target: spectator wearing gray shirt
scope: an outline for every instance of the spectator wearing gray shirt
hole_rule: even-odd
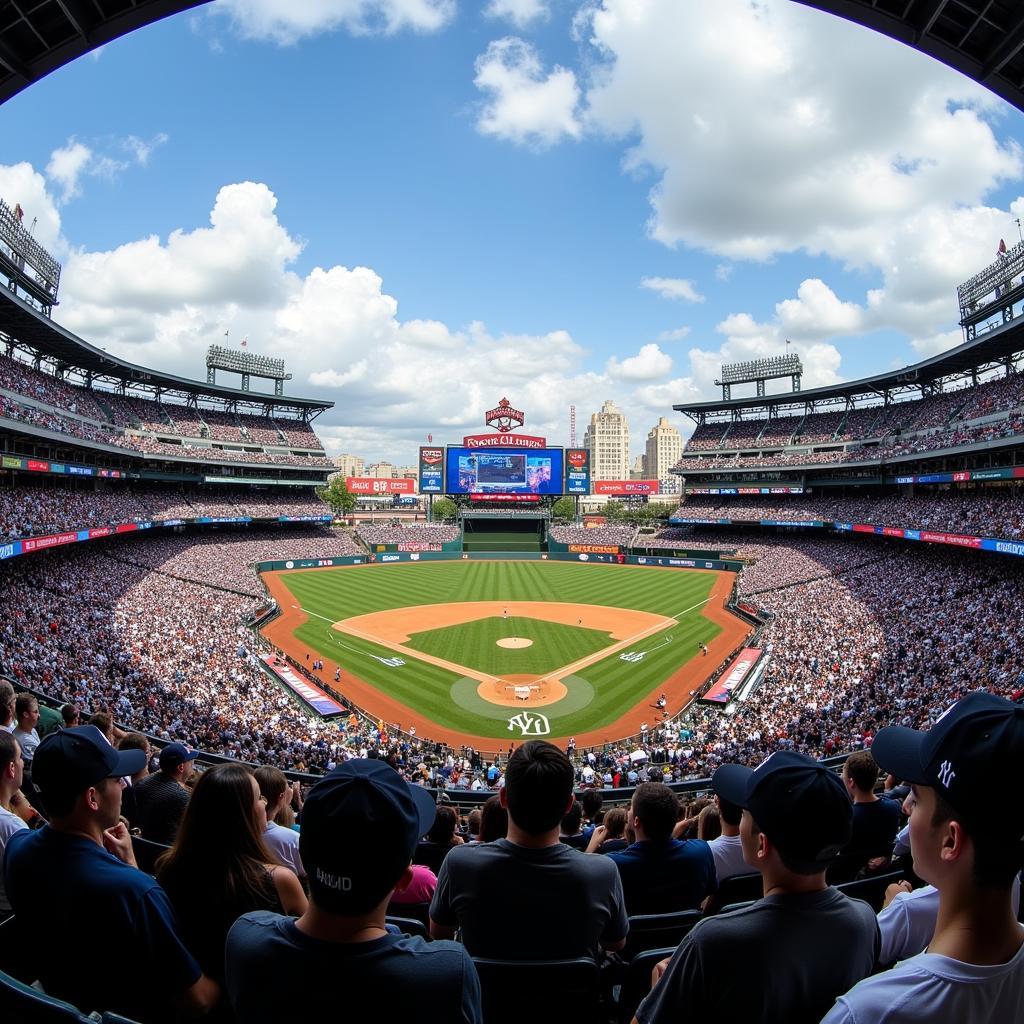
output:
[[[811,758],[795,752],[777,752],[754,770],[738,765],[724,765],[714,774],[713,787],[725,800],[743,808],[740,832],[746,862],[763,876],[765,897],[746,908],[704,919],[686,937],[669,960],[660,962],[654,973],[661,978],[638,1009],[635,1020],[641,1024],[655,1024],[686,1019],[798,1024],[817,1024],[836,996],[871,973],[876,957],[878,930],[871,907],[826,885],[825,871],[851,836],[852,808],[840,779]]]

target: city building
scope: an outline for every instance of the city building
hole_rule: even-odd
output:
[[[359,477],[364,474],[365,460],[361,457],[350,454],[344,453],[334,457],[333,462],[343,476]]]
[[[629,441],[629,427],[625,416],[610,399],[603,403],[600,412],[592,414],[584,439],[584,447],[590,450],[592,480],[628,480],[630,476]]]
[[[671,470],[679,460],[682,452],[683,440],[679,431],[669,423],[665,417],[660,417],[658,423],[648,432],[644,460],[645,477],[649,479],[658,479],[660,483],[659,493],[679,493],[681,481],[679,477],[672,475]]]

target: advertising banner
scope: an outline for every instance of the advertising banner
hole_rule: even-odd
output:
[[[921,541],[971,548],[981,548],[982,542],[980,537],[928,531],[920,531]]]
[[[449,447],[446,452],[446,494],[508,494],[512,493],[561,495],[563,491],[563,449],[551,448],[519,452]]]
[[[744,648],[736,658],[730,663],[722,674],[702,697],[703,701],[720,705],[727,704],[755,667],[762,653],[760,649],[752,648]]]
[[[29,471],[42,472],[50,472],[50,464],[46,461],[29,459],[26,463],[26,467]]]
[[[444,494],[444,483],[443,479],[444,467],[444,449],[440,447],[419,447],[419,470],[420,494]]]
[[[568,448],[565,453],[566,463],[566,494],[590,494],[591,481],[590,450],[583,448]]]
[[[659,480],[620,480],[614,481],[598,480],[593,482],[594,494],[599,495],[650,495],[657,494],[659,487]]]
[[[384,495],[411,494],[415,492],[415,481],[407,478],[380,478],[346,477],[346,486],[349,492],[354,495]]]
[[[433,542],[404,542],[396,545],[396,550],[400,552],[412,552],[441,551],[443,546],[439,543]]]
[[[616,545],[592,545],[570,544],[568,548],[569,553],[606,554],[618,554],[620,551],[620,547]]]
[[[998,553],[1024,557],[1024,543],[1015,541],[1008,541],[989,539],[983,539],[981,547],[986,550],[994,551]],[[0,558],[3,557],[1,549],[0,551]]]
[[[19,469],[23,468],[23,459],[5,455],[2,458],[2,468]]]
[[[24,539],[21,543],[23,553],[29,553],[35,551],[77,542],[79,538],[78,532],[67,532],[58,534]]]
[[[540,495],[536,494],[521,494],[517,493],[509,494],[481,493],[470,493],[470,499],[474,502],[538,503],[540,500]]]
[[[22,554],[22,543],[18,541],[0,544],[0,561]]]
[[[542,449],[547,447],[547,438],[523,434],[505,433],[466,435],[463,439],[463,447],[470,448],[517,448]]]
[[[786,527],[820,528],[824,526],[824,521],[814,520],[759,520],[759,526]]]
[[[286,686],[310,707],[324,717],[336,716],[344,713],[344,708],[322,690],[304,679],[288,665],[279,661],[275,655],[262,655],[261,659],[270,671]]]

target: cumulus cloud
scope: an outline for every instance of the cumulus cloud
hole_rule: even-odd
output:
[[[60,192],[59,200],[63,205],[82,194],[82,181],[84,177],[102,178],[111,181],[132,165],[145,166],[154,150],[168,141],[168,136],[161,132],[146,141],[132,134],[121,140],[107,141],[102,152],[95,146],[88,146],[73,136],[64,146],[56,149],[52,152],[45,174]]]
[[[580,92],[574,72],[557,65],[546,74],[535,47],[520,38],[507,37],[492,42],[476,62],[474,85],[489,98],[481,106],[476,124],[480,132],[520,144],[550,145],[565,139],[577,139],[582,131],[577,115]]]
[[[658,277],[646,277],[641,280],[641,287],[655,292],[664,298],[679,300],[695,303],[700,303],[704,301],[704,296],[697,291],[693,282],[685,279]]]
[[[629,381],[649,381],[663,377],[671,371],[672,359],[660,349],[657,344],[650,343],[641,347],[637,354],[620,361],[614,357],[608,360],[607,371],[611,377]]]
[[[546,0],[490,0],[484,11],[485,16],[496,19],[504,19],[512,22],[521,30],[536,19],[548,19],[550,12]]]
[[[674,329],[660,332],[658,336],[658,341],[665,342],[671,342],[683,340],[691,333],[691,329],[688,325]]]
[[[0,196],[12,210],[18,202],[22,207],[27,225],[35,221],[34,236],[49,251],[61,255],[67,246],[61,236],[61,218],[57,201],[48,190],[46,178],[25,161],[14,165],[0,165]]]
[[[271,41],[281,45],[292,45],[305,38],[330,31],[345,30],[354,35],[392,34],[405,30],[435,32],[446,26],[456,14],[456,0],[300,0],[222,0],[209,10],[212,17],[228,17],[234,30],[243,38]]]

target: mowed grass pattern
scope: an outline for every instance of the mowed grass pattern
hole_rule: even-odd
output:
[[[283,573],[282,580],[310,619],[295,631],[296,638],[311,651],[328,657],[390,696],[446,727],[481,736],[514,739],[501,722],[456,706],[448,696],[458,675],[425,662],[410,662],[399,668],[388,667],[376,659],[395,656],[388,648],[339,633],[331,628],[332,622],[368,612],[430,604],[476,601],[549,601],[599,605],[648,611],[679,618],[679,625],[637,645],[636,650],[651,650],[640,663],[624,663],[615,654],[588,667],[582,675],[595,687],[595,699],[586,707],[570,715],[558,715],[558,704],[546,709],[554,736],[580,733],[609,725],[695,655],[699,657],[698,644],[709,642],[721,629],[700,613],[716,578],[709,573],[616,566],[532,561],[455,562],[363,566]]]
[[[511,615],[507,620],[499,616],[411,635],[407,647],[493,675],[524,674],[546,674],[610,646],[614,641],[609,634],[585,628]],[[498,639],[517,637],[533,640],[533,646],[517,649],[498,647]]]

